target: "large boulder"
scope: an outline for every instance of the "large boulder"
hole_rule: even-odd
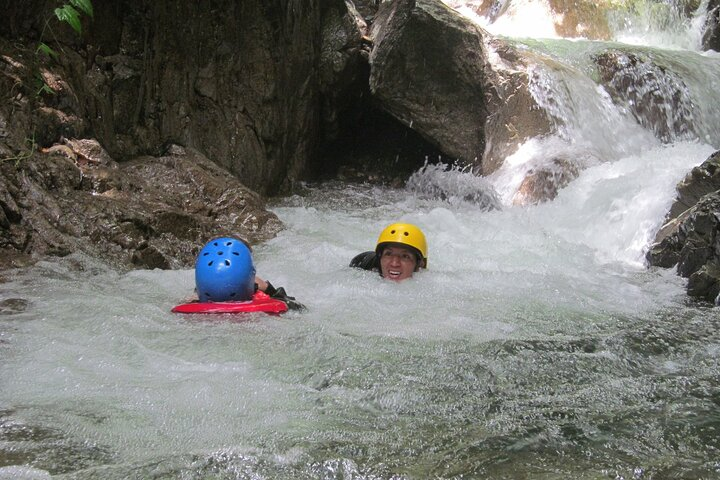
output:
[[[660,230],[647,254],[648,265],[668,268],[676,267],[679,275],[689,279],[687,289],[689,295],[718,304],[720,292],[720,151],[714,154],[701,165],[693,169],[678,186],[678,198],[671,208],[667,223]]]
[[[677,218],[683,213],[694,206],[706,195],[720,190],[720,152],[716,152],[700,165],[692,169],[690,173],[677,185],[677,197],[671,208],[668,216],[668,220]]]
[[[483,93],[484,63],[481,32],[439,1],[426,1],[401,0],[382,4],[372,30],[374,45],[371,55],[370,90],[381,106],[404,124],[417,131],[448,155],[466,162],[480,161],[485,147],[484,124],[488,114],[487,103]]]
[[[378,104],[404,124],[415,130],[437,147],[451,160],[474,166],[479,173],[487,174],[497,169],[506,156],[514,152],[521,143],[529,138],[552,132],[554,128],[550,115],[537,104],[529,89],[530,78],[522,52],[503,40],[491,38],[488,34],[439,0],[398,0],[382,4],[371,30],[374,45],[370,57],[370,89]]]
[[[94,140],[86,139],[52,147],[15,160],[0,162],[0,248],[3,260],[0,267],[20,266],[46,256],[64,256],[79,250],[121,268],[174,268],[191,266],[200,247],[212,237],[220,235],[237,236],[256,243],[272,238],[282,226],[275,215],[267,211],[261,197],[244,186],[226,170],[218,166],[196,151],[172,145],[163,157],[141,157],[118,165]]]
[[[319,73],[324,141],[334,141],[339,136],[339,132],[358,120],[357,116],[361,109],[359,105],[366,100],[363,97],[367,90],[369,71],[368,61],[370,49],[370,44],[367,36],[369,28],[363,17],[359,14],[352,3],[345,0],[326,0],[322,17],[321,32],[321,49]]]

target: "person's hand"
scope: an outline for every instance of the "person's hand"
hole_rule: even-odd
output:
[[[255,282],[258,286],[258,290],[265,292],[267,292],[266,291],[268,287],[268,283],[264,280],[261,278],[257,276],[255,276]]]

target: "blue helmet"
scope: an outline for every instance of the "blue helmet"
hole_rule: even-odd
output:
[[[232,238],[216,238],[205,245],[198,255],[195,266],[195,276],[197,293],[201,302],[244,301],[249,300],[254,296],[255,274],[255,269],[249,248],[242,241]]]

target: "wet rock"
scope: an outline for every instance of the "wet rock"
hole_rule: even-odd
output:
[[[149,269],[170,269],[172,263],[155,247],[149,245],[137,250],[132,255],[132,263],[140,268]]]
[[[702,39],[702,46],[704,50],[713,50],[720,53],[720,0],[711,0],[708,2],[707,11],[706,22]]]
[[[470,23],[439,1],[421,0],[417,2],[404,0],[382,4],[372,28],[373,48],[371,58],[370,90],[382,107],[403,123],[421,134],[450,156],[469,163],[481,158],[485,147],[483,127],[488,111],[481,84],[483,78],[484,60],[482,56],[482,33]]]
[[[679,140],[696,138],[694,127],[694,106],[690,92],[687,86],[679,76],[650,58],[637,53],[627,53],[619,51],[611,51],[598,55],[595,59],[600,75],[601,84],[604,85],[614,102],[631,112],[639,124],[655,133],[656,137],[666,143]]]
[[[0,164],[4,174],[0,179],[0,203],[3,214],[0,218],[0,246],[17,255],[28,254],[35,259],[50,255],[63,257],[78,250],[122,268],[174,268],[192,265],[197,251],[209,238],[219,235],[239,236],[254,244],[272,238],[282,227],[276,216],[266,210],[263,198],[246,188],[231,174],[192,149],[185,149],[183,154],[163,157],[141,157],[119,165],[109,157],[79,165],[64,155],[37,153],[15,166],[8,163]],[[95,147],[95,142],[86,142],[90,146]],[[97,158],[85,152],[89,159]]]
[[[340,131],[357,121],[357,115],[361,110],[360,106],[364,100],[363,96],[368,93],[368,85],[369,68],[368,61],[370,46],[367,36],[369,27],[352,4],[343,0],[327,1],[322,17],[321,32],[321,49],[319,71],[323,127],[324,135],[327,141],[334,141],[338,136]]]
[[[570,38],[584,38],[596,40],[609,40],[612,36],[611,28],[608,23],[609,11],[613,4],[612,2],[604,2],[581,0],[570,2],[563,0],[549,0],[550,6],[554,14],[556,31],[560,36]]]
[[[53,23],[53,41],[59,41],[62,53],[57,60],[35,55],[36,40],[23,49],[21,38],[35,38],[44,28],[42,23],[53,16],[53,6],[45,2],[24,2],[21,9],[8,4],[0,31],[0,66],[9,76],[0,75],[0,91],[17,93],[17,105],[0,111],[7,118],[10,110],[23,135],[12,139],[15,151],[23,147],[24,137],[35,131],[37,145],[47,148],[61,138],[96,138],[116,160],[123,161],[143,155],[159,156],[158,147],[170,139],[196,149],[240,177],[246,186],[267,195],[289,189],[294,182],[302,179],[313,161],[321,123],[318,70],[321,38],[319,34],[321,3],[317,0],[300,0],[285,8],[262,0],[177,3],[170,0],[121,1],[98,4],[81,40],[62,22]],[[35,73],[40,70],[48,88],[38,98]]]
[[[41,144],[49,144],[55,139],[64,136],[80,136],[86,129],[87,125],[85,121],[76,115],[67,113],[61,110],[49,107],[41,107],[37,110],[37,114],[36,132],[37,132],[35,141]]]
[[[379,0],[354,0],[350,3],[352,3],[357,11],[368,24],[372,23],[377,13],[378,8],[381,1]]]
[[[566,159],[561,158],[557,158],[552,160],[551,164],[547,166],[530,170],[521,183],[513,197],[513,205],[521,205],[536,204],[554,199],[557,195],[559,191],[573,180],[579,175],[579,168],[576,164]]]
[[[669,219],[677,218],[682,213],[696,204],[704,196],[710,193],[720,190],[720,151],[715,153],[700,165],[692,169],[690,173],[677,185],[677,198],[675,202],[672,206],[669,215]]]
[[[718,304],[720,291],[720,188],[703,195],[704,192],[716,185],[717,179],[717,164],[720,152],[716,152],[700,166],[695,168],[678,186],[680,200],[673,206],[672,214],[682,211],[679,215],[669,220],[659,231],[656,240],[647,253],[648,265],[668,268],[675,267],[679,275],[688,279],[687,291],[689,295]],[[681,211],[698,195],[702,195],[694,206]]]
[[[720,295],[720,263],[715,259],[701,266],[698,270],[689,275],[687,289],[688,295],[703,299],[716,305],[720,305],[719,299]]]
[[[168,156],[179,156],[186,155],[186,150],[182,145],[178,145],[173,143],[169,143],[164,147],[163,155]]]
[[[539,107],[528,90],[530,79],[525,68],[522,53],[500,39],[493,39],[480,28],[438,0],[402,0],[382,3],[371,30],[374,45],[370,57],[370,89],[379,105],[405,125],[415,130],[453,160],[477,167],[480,174],[492,173],[527,138],[553,131],[552,123],[547,113]]]
[[[87,166],[100,166],[115,169],[119,168],[117,164],[104,149],[96,139],[88,138],[90,139],[61,138],[61,142],[69,147],[76,156],[76,163]]]

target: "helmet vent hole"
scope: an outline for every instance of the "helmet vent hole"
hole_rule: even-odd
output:
[[[226,266],[230,266],[230,261],[226,259],[224,262]]]
[[[213,245],[217,247],[218,246],[218,242],[214,242]]]
[[[232,252],[233,255],[238,256],[239,256],[239,252]]]
[[[208,256],[209,254],[209,252],[206,252],[202,255],[204,256]]]
[[[224,252],[222,251],[218,251],[217,254],[219,255],[223,255]]]
[[[406,236],[409,236],[409,233],[408,232],[404,232],[405,237]]]
[[[234,243],[233,242],[229,241],[224,245],[229,246],[230,246]]]
[[[208,264],[208,266],[213,266],[211,265],[215,262],[211,260]]]
[[[394,234],[396,233],[396,230],[393,230],[389,233]]]

